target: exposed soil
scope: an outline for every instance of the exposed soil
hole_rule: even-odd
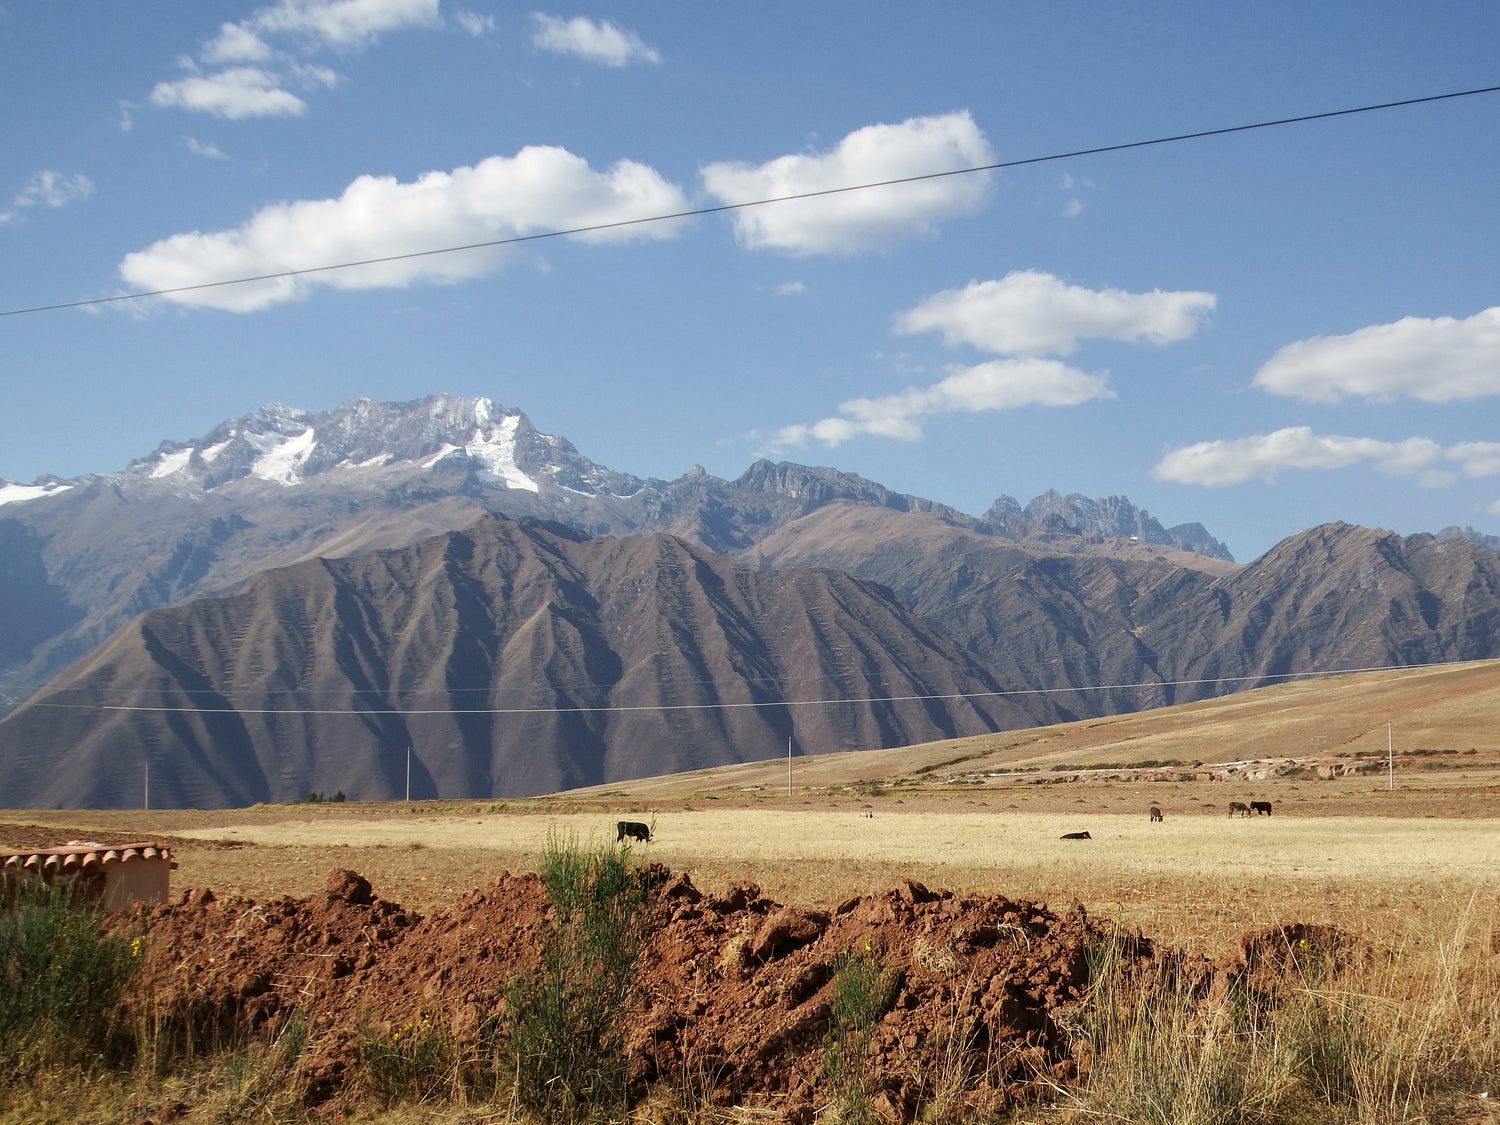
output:
[[[882,894],[853,898],[826,912],[783,906],[744,882],[706,893],[681,876],[653,866],[658,927],[644,962],[642,997],[627,1027],[631,1095],[645,1098],[657,1082],[719,1104],[774,1109],[782,1120],[806,1125],[836,1094],[824,1064],[837,960],[852,953],[877,960],[894,983],[889,1010],[872,1028],[866,1063],[875,1109],[891,1122],[909,1121],[935,1097],[959,1097],[971,1110],[990,1111],[1043,1095],[1088,1068],[1086,1044],[1075,1036],[1089,969],[1085,951],[1107,939],[1127,961],[1144,962],[1158,955],[1147,938],[1095,924],[1079,906],[1060,914],[1040,904],[933,891],[907,879]],[[509,874],[424,917],[379,897],[362,876],[335,869],[322,894],[260,902],[189,890],[173,903],[142,909],[129,921],[146,932],[151,1003],[157,1016],[172,1013],[200,1045],[267,1028],[295,1008],[308,1013],[315,1046],[300,1076],[309,1105],[335,1106],[352,1086],[360,1034],[391,1035],[429,1021],[469,1040],[504,1010],[504,986],[536,961],[541,935],[554,921],[539,877]],[[1168,955],[1196,976],[1205,993],[1280,972],[1289,950],[1339,949],[1338,935],[1312,927],[1282,927],[1244,938],[1235,954],[1218,965]]]

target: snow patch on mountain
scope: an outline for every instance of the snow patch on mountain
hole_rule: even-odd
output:
[[[480,397],[475,404],[475,415],[479,425],[472,440],[464,448],[465,452],[483,465],[489,474],[504,482],[507,487],[536,492],[540,491],[538,483],[521,470],[516,461],[516,438],[521,419],[519,413],[502,416],[498,424],[486,435],[484,428],[489,418],[489,400]]]
[[[0,506],[45,497],[57,495],[70,489],[75,486],[65,483],[50,483],[34,485],[23,485],[0,481]]]
[[[309,426],[301,433],[278,441],[281,435],[248,434],[243,435],[261,454],[251,466],[250,475],[286,486],[298,485],[302,479],[300,471],[317,445],[315,428]]]
[[[192,446],[178,451],[160,454],[160,459],[158,463],[149,473],[149,478],[158,479],[174,474],[182,472],[187,469],[194,452]]]

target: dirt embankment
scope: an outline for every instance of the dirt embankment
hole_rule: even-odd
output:
[[[626,1034],[632,1092],[639,1098],[660,1082],[718,1104],[775,1108],[782,1120],[804,1125],[835,1096],[825,1065],[837,961],[851,953],[877,961],[894,985],[889,1010],[871,1029],[865,1066],[876,1109],[890,1121],[910,1121],[934,1097],[957,1097],[985,1112],[1040,1095],[1053,1083],[1074,1081],[1089,1062],[1076,1023],[1089,973],[1087,951],[1106,937],[1128,958],[1142,962],[1156,955],[1150,940],[1096,927],[1079,906],[1059,915],[1043,904],[933,891],[907,879],[882,894],[853,898],[828,911],[804,910],[772,902],[747,882],[707,893],[657,867],[657,928],[643,966],[642,996]],[[461,1038],[476,1035],[502,1008],[505,985],[536,962],[540,939],[553,918],[539,878],[508,874],[425,918],[378,897],[359,874],[337,869],[322,894],[257,903],[194,891],[131,919],[147,931],[152,1004],[158,1012],[178,1012],[200,1043],[270,1026],[281,1015],[300,1008],[311,1020],[314,1048],[301,1069],[309,1104],[333,1100],[355,1079],[360,1024],[387,1032],[431,1020]],[[1268,954],[1253,942],[1216,974],[1253,971]],[[1205,987],[1217,975],[1203,965]],[[1296,944],[1262,935],[1272,945]]]

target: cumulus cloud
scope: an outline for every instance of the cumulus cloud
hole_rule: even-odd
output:
[[[282,88],[283,77],[257,67],[242,66],[229,68],[209,75],[194,75],[177,81],[160,83],[151,91],[150,100],[154,105],[207,113],[232,120],[260,117],[301,116],[308,108],[302,99]]]
[[[621,222],[686,209],[683,193],[648,166],[622,159],[605,172],[593,171],[585,160],[560,147],[526,147],[513,157],[492,156],[472,167],[430,172],[407,184],[390,177],[360,176],[337,198],[283,203],[264,208],[239,227],[221,232],[177,234],[123,258],[118,271],[132,288],[155,291],[401,255],[556,230]],[[246,312],[303,296],[317,284],[349,289],[404,287],[419,281],[447,282],[481,275],[495,270],[505,255],[495,249],[420,256],[372,265],[172,294],[171,301]],[[670,238],[683,228],[681,223],[646,223],[573,235],[577,241],[597,243]]]
[[[814,441],[833,447],[860,435],[874,435],[912,441],[922,437],[921,420],[931,415],[1004,410],[1027,406],[1069,406],[1114,397],[1103,377],[1083,372],[1053,360],[1032,357],[991,361],[955,370],[939,382],[926,387],[913,387],[892,395],[849,400],[839,405],[840,416],[781,428],[770,441],[768,453],[800,447]]]
[[[532,16],[535,27],[532,42],[538,48],[556,53],[573,55],[591,62],[622,68],[632,62],[660,63],[660,55],[635,33],[621,29],[609,21],[597,23],[581,16],[566,20],[535,11]]]
[[[1447,458],[1460,463],[1462,474],[1467,477],[1474,478],[1500,476],[1500,443],[1490,442],[1464,442],[1451,447],[1445,453]]]
[[[1063,282],[1053,275],[1030,270],[1013,272],[998,280],[972,282],[964,288],[938,292],[896,319],[896,330],[907,334],[938,330],[949,347],[966,344],[1000,355],[1071,355],[1085,337],[1167,344],[1191,337],[1217,305],[1212,293],[1192,291],[1132,293],[1117,289],[1093,290]]]
[[[1306,425],[1238,439],[1199,442],[1167,453],[1152,470],[1156,479],[1215,487],[1236,484],[1255,479],[1274,481],[1283,470],[1340,470],[1365,463],[1390,476],[1411,477],[1430,487],[1452,484],[1455,475],[1441,466],[1456,462],[1467,476],[1500,475],[1500,447],[1492,443],[1466,443],[1446,449],[1427,438],[1411,438],[1397,442],[1314,432]]]
[[[69,175],[51,170],[42,170],[29,177],[12,201],[11,207],[0,212],[0,226],[20,221],[24,209],[41,206],[56,209],[91,196],[95,189],[93,182],[83,174]]]
[[[773,291],[776,296],[797,296],[805,294],[808,290],[808,286],[803,281],[789,281],[778,284]]]
[[[300,57],[325,49],[345,53],[365,50],[386,33],[407,28],[441,25],[437,0],[280,0],[275,4],[258,9],[244,21],[223,24],[216,35],[202,45],[196,57],[182,60],[187,77],[156,84],[149,97],[153,105],[206,113],[233,120],[260,117],[299,116],[306,112],[307,104],[287,87],[333,86],[339,78],[330,68],[302,63]],[[295,52],[273,45],[275,38],[290,39]]]
[[[215,65],[241,63],[262,63],[271,61],[276,54],[262,37],[250,28],[242,25],[226,23],[222,25],[218,35],[203,46],[199,57],[204,63]]]
[[[875,124],[848,134],[829,152],[786,155],[760,165],[732,162],[709,164],[700,171],[706,191],[725,204],[737,204],[920,176],[995,163],[992,149],[966,110],[945,115],[912,118],[899,124]],[[984,204],[988,191],[987,173],[973,173],[747,208],[732,213],[736,234],[742,245],[800,255],[831,254],[845,255],[883,248],[904,238],[935,235],[938,222],[975,212]]]
[[[1393,323],[1371,326],[1343,336],[1317,337],[1293,343],[1277,351],[1255,375],[1254,385],[1270,392],[1311,401],[1332,402],[1348,396],[1385,400],[1406,396],[1429,402],[1467,400],[1500,394],[1500,307],[1492,307],[1466,319],[1406,317]]]

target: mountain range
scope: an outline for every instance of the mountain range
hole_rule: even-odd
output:
[[[538,432],[523,413],[490,402],[440,394],[409,403],[383,404],[361,399],[317,415],[276,404],[222,424],[192,442],[168,441],[118,472],[65,480],[46,476],[29,485],[0,481],[0,652],[0,710],[7,709],[94,648],[136,614],[197,596],[229,593],[256,572],[317,557],[338,557],[415,542],[426,535],[465,528],[484,514],[542,517],[597,536],[669,532],[733,556],[785,523],[836,501],[930,514],[971,529],[1015,539],[1044,533],[1072,537],[1124,536],[1228,559],[1230,553],[1196,524],[1168,529],[1121,497],[1098,501],[1049,493],[1025,507],[1002,495],[983,519],[834,470],[757,462],[737,481],[723,481],[695,468],[676,481],[647,480],[604,468],[583,456],[567,440]]]
[[[318,416],[277,406],[225,423],[195,442],[168,442],[115,475],[0,485],[0,611],[11,625],[0,640],[0,681],[19,706],[0,723],[0,790],[9,806],[134,803],[148,760],[158,801],[205,806],[294,799],[314,789],[373,799],[402,795],[410,748],[415,796],[484,796],[532,793],[776,755],[881,747],[1135,710],[1219,695],[1302,673],[1495,657],[1500,649],[1500,556],[1462,532],[1407,537],[1338,523],[1306,530],[1244,567],[1198,523],[1166,528],[1125,499],[1045,494],[1024,506],[1004,495],[978,517],[829,468],[759,461],[733,482],[693,469],[674,482],[644,479],[606,469],[492,401],[439,395],[408,404],[349,403]]]

